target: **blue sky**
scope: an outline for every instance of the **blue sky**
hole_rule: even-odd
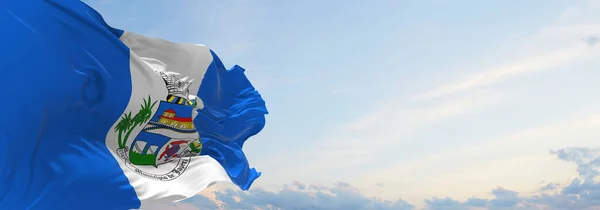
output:
[[[549,0],[509,1],[423,0],[417,1],[383,0],[378,1],[338,0],[272,1],[222,0],[142,1],[90,0],[85,1],[100,12],[109,24],[125,30],[178,42],[207,44],[216,52],[227,66],[238,64],[247,69],[246,73],[266,101],[270,112],[265,129],[246,143],[244,149],[251,162],[263,175],[247,193],[237,191],[229,185],[219,185],[186,202],[173,207],[177,209],[213,208],[217,205],[228,209],[272,206],[286,209],[305,208],[339,209],[335,205],[356,209],[439,209],[477,209],[498,209],[502,207],[539,208],[544,205],[570,209],[589,207],[600,202],[597,155],[600,144],[600,97],[596,97],[600,72],[600,44],[596,44],[600,35],[600,0]]]

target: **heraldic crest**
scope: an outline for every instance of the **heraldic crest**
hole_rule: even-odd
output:
[[[137,173],[148,178],[165,181],[173,180],[183,173],[189,164],[191,157],[198,156],[202,148],[202,144],[193,121],[193,112],[196,105],[196,100],[190,99],[189,90],[192,80],[186,81],[187,77],[181,79],[177,77],[178,73],[159,71],[155,71],[165,82],[168,94],[165,100],[153,101],[151,97],[144,99],[139,111],[134,115],[130,112],[124,114],[116,125],[113,131],[117,133],[118,146],[117,153],[127,166]],[[138,134],[132,137],[132,132],[138,127],[142,127]],[[152,113],[153,108],[158,105],[156,112]],[[163,164],[167,164],[167,168],[160,168]],[[168,164],[175,161],[177,164]]]

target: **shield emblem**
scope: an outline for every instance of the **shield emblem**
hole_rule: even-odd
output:
[[[130,162],[135,165],[150,165],[155,167],[178,159],[181,157],[189,156],[199,140],[199,135],[194,125],[192,116],[193,106],[189,106],[190,101],[174,96],[169,96],[166,101],[160,101],[158,108],[152,117],[130,144],[129,157]]]

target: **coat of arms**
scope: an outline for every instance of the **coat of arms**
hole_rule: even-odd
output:
[[[193,121],[192,114],[197,102],[189,97],[189,87],[192,81],[186,81],[188,77],[179,79],[174,72],[157,72],[164,79],[169,95],[163,100],[153,101],[151,97],[146,98],[136,114],[129,112],[124,114],[116,125],[114,130],[117,134],[118,146],[117,153],[133,171],[148,178],[166,181],[174,179],[183,173],[189,164],[190,157],[197,156],[201,152],[202,144]],[[150,170],[153,168],[157,169],[162,165],[176,161],[176,165],[171,163],[167,170]],[[135,137],[131,135],[134,129],[142,127]],[[160,173],[153,173],[149,171],[164,171]],[[155,113],[151,112],[158,105]]]

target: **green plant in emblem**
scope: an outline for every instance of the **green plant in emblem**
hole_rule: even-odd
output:
[[[193,153],[199,154],[201,152],[202,148],[202,143],[198,142],[193,142],[189,144],[190,150]]]
[[[125,148],[128,139],[135,127],[142,125],[148,121],[152,116],[152,109],[155,105],[157,101],[151,102],[151,97],[149,96],[147,101],[145,98],[140,110],[131,118],[131,112],[124,114],[120,120],[115,127],[115,132],[118,132],[118,145],[120,149]],[[125,135],[123,138],[123,133]]]

